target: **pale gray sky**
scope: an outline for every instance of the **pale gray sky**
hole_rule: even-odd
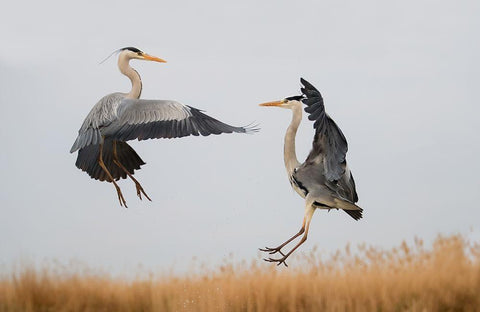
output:
[[[303,215],[303,200],[290,188],[283,165],[283,136],[291,117],[289,111],[257,107],[258,103],[299,94],[299,77],[305,77],[323,93],[327,111],[341,127],[349,142],[348,160],[356,181],[364,218],[357,223],[343,212],[316,211],[307,243],[299,251],[308,251],[316,244],[325,253],[361,242],[388,247],[415,236],[431,241],[439,233],[465,233],[480,238],[480,210],[475,198],[480,189],[478,96],[476,92],[480,81],[479,1],[250,1],[114,1],[73,3],[48,1],[4,2],[0,11],[0,100],[1,104],[0,205],[0,265],[8,266],[22,259],[37,261],[78,259],[93,267],[121,273],[142,264],[150,270],[185,269],[195,256],[199,261],[216,264],[227,258],[236,260],[257,258],[259,247],[277,245],[298,231]],[[138,201],[131,181],[120,181],[129,209],[119,207],[113,185],[92,180],[74,166],[76,155],[68,153],[84,117],[101,97],[114,91],[129,91],[129,81],[118,72],[115,57],[98,65],[112,50],[131,45],[167,60],[166,64],[132,61],[144,80],[143,98],[172,99],[199,108],[224,121],[238,126],[257,121],[263,130],[254,135],[228,135],[172,140],[153,140],[131,143],[147,164],[136,175],[154,202]],[[310,149],[313,135],[312,124],[305,119],[296,140],[299,158],[304,159]]]

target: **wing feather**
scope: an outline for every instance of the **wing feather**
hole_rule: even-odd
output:
[[[74,152],[89,145],[100,144],[106,138],[124,141],[136,139],[141,140],[159,138],[177,138],[192,135],[196,136],[200,135],[207,136],[213,134],[230,133],[234,132],[245,133],[257,131],[256,127],[237,127],[229,125],[207,115],[195,108],[181,104],[175,101],[157,100],[127,99],[123,93],[113,93],[102,98],[92,109],[85,119],[70,152]]]
[[[116,114],[118,105],[124,99],[124,94],[120,93],[114,93],[106,96],[99,100],[86,117],[81,127],[78,132],[78,135],[70,151],[72,153],[89,145],[102,143],[103,137],[100,129],[108,125],[113,121],[117,119],[117,115]]]
[[[301,82],[304,86],[301,90],[306,97],[303,102],[306,106],[305,111],[309,114],[308,119],[314,121],[315,135],[312,149],[305,162],[312,162],[319,157],[322,157],[324,168],[324,174],[328,181],[337,181],[341,179],[346,169],[346,163],[345,159],[348,148],[347,142],[341,130],[331,118],[326,114],[323,99],[319,91],[311,84],[302,78]]]
[[[305,97],[302,101],[306,106],[304,110],[308,113],[308,119],[314,122],[315,133],[312,148],[306,160],[294,173],[294,178],[298,180],[307,190],[314,191],[316,185],[324,185],[329,189],[332,196],[341,200],[347,203],[356,203],[358,200],[354,179],[346,163],[346,154],[348,150],[347,141],[341,130],[325,111],[324,102],[320,93],[315,87],[305,80],[301,78],[301,82],[304,86],[301,90]],[[351,217],[358,221],[362,216],[362,209],[357,206],[358,210],[345,210]]]
[[[244,133],[257,130],[252,128],[231,126],[207,115],[195,108],[181,104],[175,101],[157,100],[127,99],[123,99],[119,105],[117,113],[118,119],[114,121],[102,131],[105,136],[111,138],[124,141],[136,139],[141,140],[159,138],[175,138],[193,135],[197,136],[199,131],[202,136],[207,136],[212,134],[231,133],[235,132],[240,133]]]

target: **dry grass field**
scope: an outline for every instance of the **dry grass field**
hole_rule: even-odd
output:
[[[82,273],[68,273],[68,269],[47,268],[43,270],[37,270],[26,267],[0,277],[0,311],[480,311],[480,244],[467,242],[460,234],[448,237],[438,237],[432,248],[425,248],[421,239],[409,246],[405,243],[389,250],[360,246],[351,252],[349,246],[324,259],[314,251],[304,259],[302,264],[296,263],[287,269],[281,269],[256,259],[250,263],[225,265],[207,272],[186,274],[180,276],[168,275],[139,278],[135,280],[110,278],[108,274]]]

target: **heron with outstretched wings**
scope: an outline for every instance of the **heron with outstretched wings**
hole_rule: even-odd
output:
[[[148,100],[140,99],[142,88],[142,83],[138,72],[129,65],[130,60],[135,59],[159,62],[166,62],[162,59],[149,55],[134,47],[128,47],[118,50],[118,69],[131,80],[132,86],[130,93],[113,93],[105,96],[93,107],[80,128],[78,136],[69,152],[73,153],[78,150],[76,166],[89,174],[91,178],[103,181],[112,182],[116,189],[120,205],[127,206],[121,190],[116,181],[128,177],[135,183],[137,194],[141,200],[143,195],[150,200],[140,183],[133,177],[134,171],[139,169],[145,163],[126,141],[137,139],[141,140],[163,138],[178,138],[193,135],[193,136],[229,133],[245,133],[256,131],[256,127],[237,127],[229,125],[207,115],[199,109],[170,100]]]

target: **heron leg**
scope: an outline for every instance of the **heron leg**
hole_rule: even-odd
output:
[[[276,248],[267,248],[261,251],[269,251],[270,255],[278,252],[284,257],[278,259],[268,258],[264,259],[265,261],[270,262],[277,262],[277,266],[283,263],[287,268],[286,260],[296,249],[304,243],[307,239],[310,223],[314,213],[315,209],[312,205],[308,205],[305,214],[301,230],[295,235],[290,239],[281,245]],[[284,254],[279,250],[294,239],[302,234],[303,232],[304,234],[298,244],[290,250],[287,254]]]
[[[137,196],[142,200],[142,198],[141,194],[143,193],[148,200],[151,201],[151,200],[144,190],[140,183],[136,180],[133,176],[120,162],[118,158],[116,146],[116,141],[113,141],[113,156],[114,154],[113,162],[125,172],[132,180],[135,183],[137,192]]]
[[[285,256],[281,250],[282,248],[299,236],[304,233],[305,229],[305,218],[304,218],[301,229],[300,228],[299,232],[283,243],[277,247],[272,248],[268,247],[258,249],[261,251],[266,252],[267,252],[270,254],[274,254],[278,252],[279,253],[283,256]]]
[[[116,189],[119,201],[121,206],[125,206],[125,208],[128,208],[120,188],[115,181],[113,177],[106,167],[103,160],[103,141],[100,145],[99,150],[99,155],[98,162],[100,166],[105,172],[107,175],[109,179],[114,185]]]
[[[281,249],[292,241],[299,236],[304,233],[305,229],[305,226],[307,218],[307,214],[304,215],[306,216],[304,216],[301,228],[298,233],[297,233],[289,239],[277,247],[272,248],[268,247],[262,248],[264,249],[259,249],[260,251],[267,252],[271,254],[279,253],[283,256],[284,256],[283,251],[282,253]]]

